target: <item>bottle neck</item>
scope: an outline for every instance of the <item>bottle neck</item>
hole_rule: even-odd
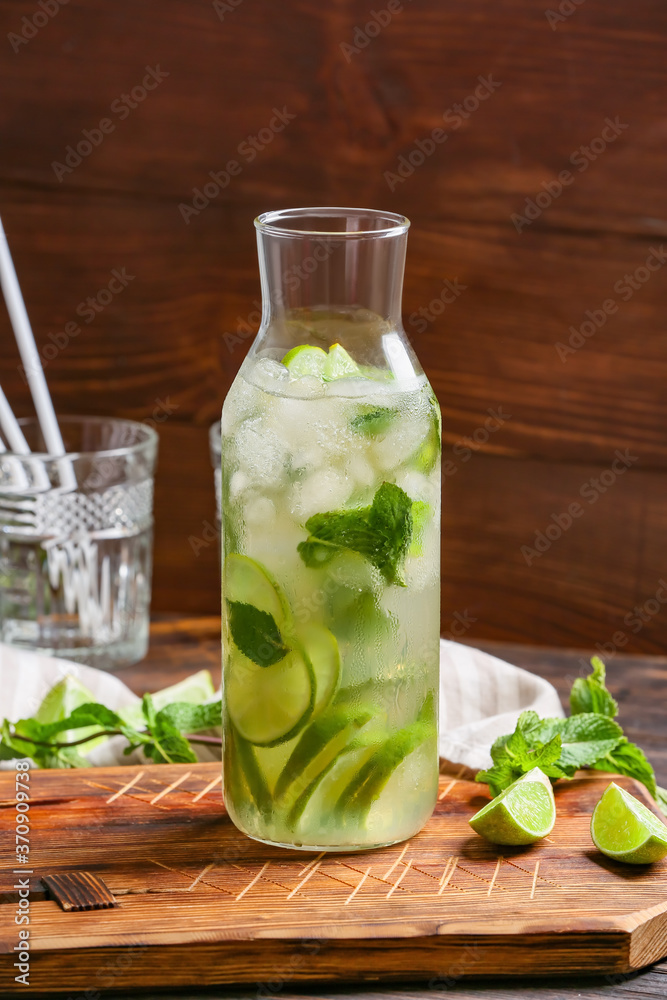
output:
[[[278,233],[258,229],[258,249],[263,309],[261,333],[269,328],[280,329],[286,322],[303,319],[313,310],[320,315],[327,311],[338,314],[361,310],[371,313],[392,330],[402,330],[401,310],[402,290],[408,230],[378,234],[330,233]]]

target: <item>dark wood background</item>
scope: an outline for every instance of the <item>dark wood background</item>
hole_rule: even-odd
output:
[[[667,573],[667,340],[664,335],[667,267],[653,273],[625,302],[613,285],[638,268],[667,235],[667,195],[665,190],[667,9],[661,0],[586,0],[550,25],[546,0],[409,0],[362,50],[341,50],[386,2],[361,0],[223,0],[215,7],[205,0],[71,0],[36,30],[29,25],[38,3],[0,0],[0,205],[37,338],[43,347],[72,320],[83,328],[45,369],[58,411],[159,419],[161,446],[157,491],[154,608],[214,614],[219,601],[215,544],[193,551],[192,539],[210,537],[215,508],[206,436],[250,340],[222,337],[253,321],[259,290],[252,219],[262,209],[313,204],[353,204],[404,211],[412,220],[404,304],[406,326],[443,405],[446,468],[443,534],[443,629],[476,638],[575,646],[609,643],[626,651],[660,651],[667,637],[667,615],[655,595]],[[19,414],[31,412],[4,309],[0,314],[0,380]],[[179,207],[234,157],[244,169],[201,213],[184,223]],[[384,175],[436,127],[449,136],[413,175],[391,191]],[[554,347],[611,297],[620,308],[582,347],[562,361]],[[125,268],[134,280],[88,325],[77,316],[76,307],[107,284],[112,268]],[[58,179],[52,165],[106,116],[116,127],[75,169]],[[520,550],[576,500],[585,512],[529,566]],[[519,234],[510,218],[567,168],[575,180]],[[629,449],[631,467],[592,504],[578,494],[584,483],[610,469],[616,449]],[[467,287],[423,332],[407,317],[439,295],[445,278]],[[296,116],[249,164],[238,145],[270,124],[274,106]],[[569,155],[602,134],[607,117],[629,126],[582,172]],[[442,117],[489,76],[502,85],[457,128]],[[123,119],[111,107],[157,65],[169,75]],[[498,407],[511,416],[466,460],[462,445]],[[623,619],[649,600],[644,621]],[[35,35],[24,44],[7,37],[22,30]]]

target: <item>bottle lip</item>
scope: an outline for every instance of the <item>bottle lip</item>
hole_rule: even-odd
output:
[[[321,237],[347,239],[370,237],[387,237],[396,236],[406,233],[411,224],[409,219],[405,216],[395,213],[373,209],[336,207],[308,207],[302,208],[274,210],[262,213],[253,221],[258,232],[293,238],[298,237]],[[348,223],[356,219],[360,224],[360,228],[346,229],[331,229],[333,220],[347,220]],[[327,220],[320,228],[314,225],[318,219]],[[301,221],[307,225],[298,225]]]

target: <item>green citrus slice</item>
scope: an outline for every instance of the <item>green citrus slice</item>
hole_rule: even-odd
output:
[[[354,707],[348,704],[334,706],[325,712],[305,729],[279,775],[275,788],[275,798],[281,798],[289,792],[297,781],[300,789],[311,782],[313,775],[323,777],[323,769],[336,758],[341,749],[345,746],[351,733],[360,729],[373,717],[373,709],[369,707]]]
[[[302,648],[294,648],[278,662],[268,666],[260,666],[230,644],[224,681],[224,696],[231,721],[243,738],[257,746],[274,746],[287,741],[297,735],[311,717],[315,700],[315,677],[312,665]]]
[[[474,831],[493,843],[516,846],[533,843],[551,832],[557,816],[551,782],[538,767],[529,771],[503,791],[469,820],[470,825]]]
[[[325,351],[319,347],[308,345],[300,345],[291,349],[282,359],[282,364],[286,366],[292,377],[299,377],[307,375],[323,376],[328,359]]]
[[[234,553],[228,556],[225,562],[223,581],[223,597],[227,602],[249,605],[272,616],[278,628],[282,630],[291,621],[291,614],[288,602],[280,587],[265,567],[250,557]]]
[[[303,648],[315,674],[315,701],[313,714],[317,715],[329,704],[335,693],[339,683],[341,666],[339,649],[337,641],[333,634],[326,628],[313,622],[297,627],[294,634],[298,644]]]
[[[339,814],[347,812],[354,815],[356,822],[364,822],[373,804],[380,796],[391,776],[401,763],[428,739],[436,736],[436,724],[433,695],[429,692],[414,722],[393,734],[378,747],[343,789],[335,805],[335,811]]]
[[[323,372],[323,378],[328,381],[334,380],[340,378],[357,376],[361,375],[360,368],[345,349],[339,344],[333,344],[329,349]]]
[[[594,809],[591,822],[591,837],[596,847],[605,855],[616,860],[632,864],[647,864],[659,861],[667,855],[667,827],[646,805],[612,781]]]

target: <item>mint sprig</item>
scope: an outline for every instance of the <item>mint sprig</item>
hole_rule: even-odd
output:
[[[379,569],[387,583],[405,586],[401,573],[403,560],[410,544],[413,530],[412,499],[397,485],[384,482],[378,489],[370,506],[354,510],[319,513],[308,519],[305,526],[309,534],[309,538],[298,545],[299,554],[306,565],[311,568],[318,568],[327,563],[340,551],[349,550],[359,553]]]
[[[90,766],[90,762],[80,753],[90,741],[99,741],[100,737],[124,736],[128,743],[125,754],[141,746],[148,758],[157,763],[195,762],[197,758],[190,744],[203,743],[220,745],[220,738],[194,735],[202,730],[209,729],[220,724],[221,702],[199,705],[182,702],[171,703],[156,711],[151,695],[145,695],[142,704],[143,727],[127,724],[120,715],[99,703],[92,702],[79,706],[65,718],[56,722],[45,724],[34,718],[23,719],[13,724],[5,719],[0,726],[0,759],[31,758],[38,767],[71,767]],[[78,729],[84,733],[81,737],[72,739]],[[69,735],[67,741],[60,738],[65,732]]]
[[[593,657],[591,674],[574,682],[570,696],[571,714],[568,718],[540,719],[535,711],[525,711],[519,717],[515,731],[496,740],[491,749],[492,767],[477,774],[476,780],[488,784],[493,798],[533,767],[538,766],[553,780],[570,777],[580,768],[586,767],[601,771],[626,775],[643,783],[663,811],[667,811],[667,791],[657,786],[653,768],[641,749],[626,738],[621,727],[614,719],[618,712],[618,705],[606,687],[605,666],[599,657]]]

